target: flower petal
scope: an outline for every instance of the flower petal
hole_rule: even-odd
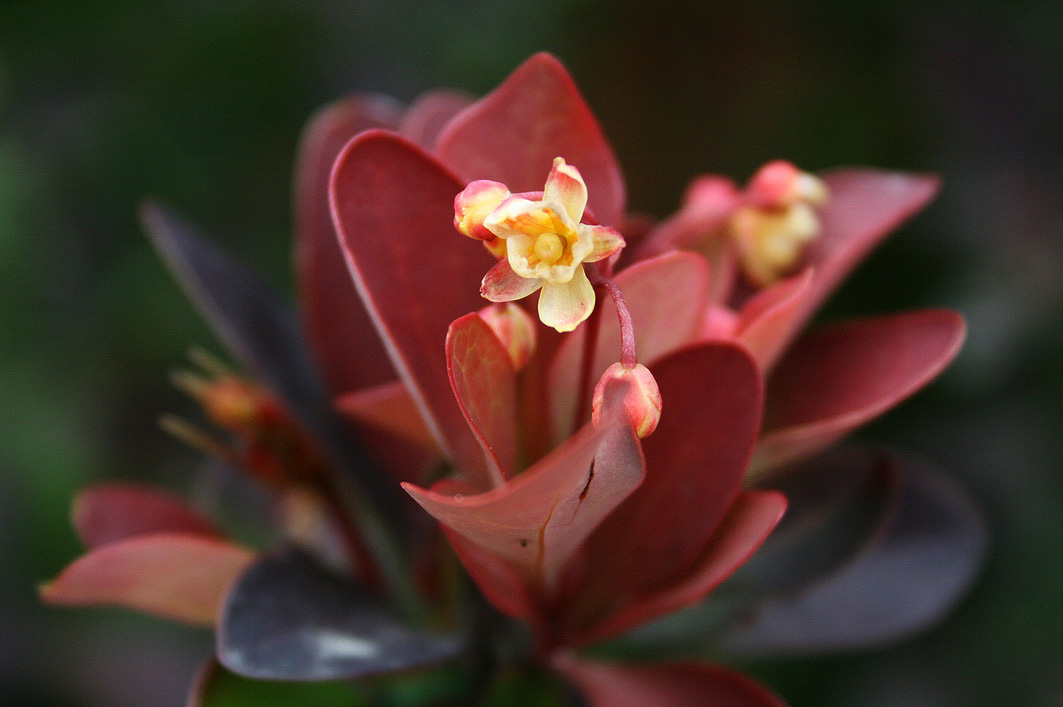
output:
[[[135,536],[165,532],[176,532],[217,538],[221,535],[204,516],[176,497],[143,485],[128,483],[107,483],[82,489],[75,498],[72,514],[74,527],[79,538],[86,547],[93,548]]]
[[[582,219],[588,197],[588,190],[578,169],[573,165],[566,163],[561,157],[555,159],[546,181],[543,196],[543,201],[554,201],[561,204],[570,219],[578,224]]]
[[[565,656],[555,661],[555,667],[570,681],[578,687],[592,707],[644,707],[648,705],[658,705],[672,707],[701,707],[705,705],[716,707],[783,707],[785,703],[766,688],[745,675],[721,666],[684,662],[632,665],[595,662]]]
[[[566,609],[576,632],[599,623],[640,598],[666,590],[690,575],[737,498],[759,425],[762,396],[760,375],[748,353],[736,345],[721,342],[704,344],[674,353],[651,366],[664,402],[660,423],[653,435],[643,440],[647,463],[646,481],[602,523],[589,540],[573,571],[580,574]]]
[[[521,299],[533,293],[543,285],[543,281],[536,278],[525,278],[514,272],[507,259],[501,259],[493,266],[483,278],[481,286],[481,294],[485,299],[495,302],[506,302]]]
[[[165,533],[132,537],[102,546],[77,559],[55,579],[39,589],[42,600],[50,604],[81,606],[100,605],[119,605],[178,621],[207,626],[214,625],[224,596],[235,580],[254,559],[254,555],[248,550],[221,540],[191,534]]]
[[[342,151],[333,171],[330,194],[333,214],[350,271],[397,369],[442,449],[458,468],[477,475],[483,467],[483,454],[454,401],[442,347],[450,321],[482,306],[475,285],[492,260],[480,244],[456,234],[452,224],[454,195],[462,190],[462,183],[418,147],[396,135],[382,131],[369,131],[352,140]]]
[[[590,254],[584,258],[584,262],[595,262],[611,256],[625,247],[625,240],[620,233],[611,228],[602,226],[588,226],[581,226],[591,237],[593,248]]]
[[[539,296],[538,309],[540,320],[560,332],[570,332],[588,318],[594,307],[595,301],[595,293],[582,266],[577,266],[570,281],[562,284],[544,282]]]
[[[563,65],[551,55],[540,53],[530,58],[494,91],[454,118],[439,137],[437,156],[467,181],[489,179],[505,183],[513,192],[532,191],[541,188],[543,175],[548,173],[556,156],[561,156],[578,167],[588,187],[590,207],[603,224],[619,224],[624,209],[625,189],[620,169],[599,125]]]
[[[754,468],[761,470],[805,457],[825,448],[856,427],[881,414],[918,390],[939,374],[958,352],[965,334],[965,323],[958,314],[945,310],[926,310],[832,326],[806,335],[788,352],[769,380],[767,414],[764,433],[758,445]]]
[[[484,493],[473,495],[446,493],[452,486],[442,484],[439,491],[426,491],[408,483],[402,487],[437,520],[506,561],[536,587],[551,592],[561,568],[598,524],[643,481],[644,469],[640,446],[624,416],[622,404],[623,384],[617,384],[606,392],[606,412],[599,428],[588,425],[566,443],[503,486]]]
[[[639,361],[648,363],[692,340],[701,322],[708,285],[708,271],[701,257],[691,253],[671,252],[636,264],[620,272],[614,279],[624,294],[636,334]],[[551,425],[555,442],[563,440],[574,428],[583,353],[587,329],[582,327],[564,338],[550,366],[548,379]],[[583,394],[589,396],[594,383],[609,365],[619,359],[620,336],[615,307],[610,297],[596,304],[601,307],[598,339],[595,348],[588,388]]]
[[[510,475],[514,473],[517,459],[516,372],[511,358],[488,324],[475,312],[454,321],[448,331],[445,348],[451,384],[461,410],[483,450],[487,463],[487,475],[474,481],[483,491],[499,485]]]
[[[339,247],[329,208],[328,185],[331,168],[340,150],[355,135],[367,129],[394,126],[399,120],[399,107],[392,99],[376,96],[357,96],[337,102],[321,110],[306,127],[301,138],[295,172],[295,270],[300,306],[301,323],[328,390],[335,394],[396,379],[396,374],[379,339],[365,334],[372,330],[369,315],[356,292]]]

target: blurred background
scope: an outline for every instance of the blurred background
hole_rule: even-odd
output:
[[[852,164],[941,173],[945,188],[938,200],[877,252],[834,299],[823,316],[881,313],[912,307],[950,306],[966,314],[970,338],[957,363],[929,389],[860,434],[922,453],[961,477],[990,518],[993,545],[982,578],[949,619],[928,633],[892,648],[867,653],[744,665],[798,705],[1063,705],[1063,512],[1063,234],[1063,4],[1052,2],[639,2],[628,0],[314,2],[234,0],[36,0],[0,3],[0,703],[17,705],[180,705],[194,669],[210,648],[209,634],[114,610],[62,610],[38,606],[34,587],[57,573],[80,549],[68,525],[69,499],[86,482],[143,478],[185,492],[198,456],[159,431],[154,420],[163,411],[189,412],[190,404],[166,382],[193,343],[221,352],[159,263],[136,223],[137,205],[147,196],[157,197],[245,256],[281,287],[289,288],[289,190],[294,149],[303,121],[320,105],[352,91],[379,91],[406,101],[432,86],[452,86],[483,94],[537,49],[553,51],[568,65],[610,137],[627,175],[631,208],[661,216],[673,211],[689,178],[713,170],[744,180],[764,161],[782,156],[809,170]]]

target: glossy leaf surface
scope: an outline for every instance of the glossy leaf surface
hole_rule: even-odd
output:
[[[455,655],[461,645],[454,639],[425,633],[403,624],[352,583],[328,572],[303,553],[290,550],[262,557],[239,578],[227,598],[218,632],[218,656],[223,665],[237,674],[260,679],[312,681],[352,678],[407,669],[437,663]]]
[[[623,179],[614,155],[599,125],[564,66],[552,55],[540,53],[530,58],[495,90],[455,117],[440,136],[437,151],[439,158],[467,181],[486,179],[502,182],[514,193],[541,189],[555,157],[560,156],[579,169],[588,187],[590,208],[601,224],[618,225],[624,210],[625,190]]]
[[[175,496],[143,485],[128,483],[106,483],[82,489],[75,498],[72,511],[73,524],[78,537],[86,547],[93,548],[131,537],[155,533],[174,532],[218,538],[219,533],[205,517]]]
[[[48,603],[83,606],[100,605],[123,606],[178,621],[207,626],[214,624],[224,595],[239,575],[255,559],[251,551],[227,542],[197,535],[165,533],[132,537],[102,546],[77,559],[55,579],[41,588],[41,599]]]
[[[911,457],[894,457],[890,460],[901,479],[899,505],[880,537],[843,570],[788,597],[761,605],[746,624],[737,626],[723,641],[727,650],[755,654],[784,653],[791,654],[873,648],[902,638],[935,622],[955,604],[981,565],[988,537],[982,516],[956,483],[929,464]]]
[[[467,421],[484,451],[489,473],[480,483],[485,490],[501,484],[516,471],[517,456],[516,373],[511,358],[487,323],[475,312],[454,321],[449,329],[445,344],[448,371],[455,396]]]
[[[352,275],[395,364],[441,447],[460,470],[478,477],[484,468],[482,452],[453,398],[444,353],[444,341],[451,321],[484,305],[478,291],[479,282],[493,261],[480,244],[458,234],[453,227],[453,199],[464,185],[418,147],[396,135],[377,130],[362,134],[346,147],[335,165],[330,190],[333,214]]]
[[[757,450],[756,469],[770,468],[820,451],[856,427],[881,414],[918,390],[939,374],[958,352],[965,334],[964,320],[952,311],[927,310],[847,323],[824,328],[805,335],[789,350],[774,372],[768,384],[768,407],[764,434]]]

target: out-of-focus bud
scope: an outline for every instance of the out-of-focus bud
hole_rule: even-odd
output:
[[[750,180],[746,192],[747,201],[754,206],[767,209],[782,209],[804,201],[813,205],[821,205],[827,201],[828,191],[826,184],[814,175],[801,171],[791,163],[783,160],[776,160],[766,164],[759,169]]]
[[[274,398],[257,386],[233,376],[227,376],[212,381],[202,389],[200,400],[209,418],[220,427],[237,430],[244,430],[276,423],[282,415]]]
[[[610,381],[615,380],[627,381],[631,383],[623,401],[625,411],[638,437],[643,438],[651,434],[656,428],[661,417],[662,400],[657,383],[648,369],[640,363],[626,369],[621,363],[614,363],[603,373],[594,390],[592,401],[592,419],[595,425],[599,424],[604,400],[605,389]]]
[[[523,308],[512,302],[490,304],[478,312],[481,319],[490,327],[509,354],[515,370],[521,370],[527,363],[535,351],[537,339],[535,323]]]
[[[505,243],[483,225],[484,219],[512,194],[503,183],[487,180],[477,180],[468,184],[465,189],[456,195],[454,203],[455,212],[454,223],[457,230],[464,235],[480,241],[497,257],[503,257],[506,252]]]

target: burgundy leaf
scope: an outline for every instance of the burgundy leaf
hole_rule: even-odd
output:
[[[635,264],[616,275],[615,281],[622,291],[632,318],[639,360],[648,364],[692,340],[702,321],[708,285],[708,272],[703,259],[691,253],[671,252]],[[551,391],[551,421],[555,440],[563,439],[574,427],[582,360],[588,327],[581,327],[565,337],[549,369],[548,387]],[[611,298],[602,294],[597,306],[601,307],[599,331],[588,388],[583,394],[588,395],[603,371],[611,364],[619,360],[620,348],[620,332],[615,307]]]
[[[350,139],[366,129],[397,126],[401,110],[392,99],[371,95],[353,97],[339,101],[321,110],[304,129],[298,154],[294,192],[295,210],[295,266],[303,326],[327,387],[334,394],[393,380],[396,376],[380,341],[367,333],[373,331],[369,316],[356,292],[337,240],[329,209],[328,184],[332,166],[339,152]]]
[[[223,665],[237,674],[257,679],[313,681],[363,677],[367,675],[399,671],[443,661],[457,653],[461,644],[452,638],[421,632],[397,620],[372,598],[350,582],[327,571],[301,551],[287,550],[262,557],[239,578],[226,600],[217,634],[217,656]]]
[[[484,458],[453,397],[444,354],[444,343],[449,324],[455,319],[484,305],[478,294],[478,283],[493,261],[480,244],[458,234],[452,225],[454,196],[462,189],[462,183],[422,150],[395,134],[371,130],[352,141],[342,152],[333,171],[330,194],[333,214],[351,273],[396,366],[441,447],[463,473],[482,474]]]
[[[934,623],[956,603],[979,569],[987,544],[987,533],[983,518],[957,483],[924,461],[892,455],[891,462],[901,481],[899,505],[881,536],[842,571],[795,594],[761,605],[747,623],[736,626],[724,642],[726,649],[749,654],[797,654],[868,649],[896,641]]]
[[[397,129],[402,136],[430,151],[434,151],[440,133],[453,117],[473,103],[474,97],[463,92],[450,90],[433,90],[419,95],[404,113]]]
[[[891,172],[868,169],[840,169],[821,175],[830,190],[830,199],[821,212],[822,233],[808,248],[807,263],[817,269],[812,291],[805,302],[798,324],[807,319],[858,263],[862,261],[884,237],[925,206],[938,193],[939,179],[934,175]]]
[[[213,525],[197,511],[188,506],[179,498],[143,485],[128,483],[106,483],[82,489],[75,498],[72,513],[73,524],[79,538],[86,547],[93,548],[135,536],[158,533],[172,532],[215,537],[221,536]]]
[[[427,491],[408,484],[403,486],[423,508],[443,524],[509,562],[536,586],[552,591],[561,568],[598,524],[642,482],[644,469],[640,447],[623,413],[621,402],[624,385],[618,384],[607,390],[605,408],[600,427],[586,426],[566,443],[503,486],[475,495],[456,494],[448,483],[441,484],[437,490]]]
[[[641,597],[660,592],[691,575],[737,498],[759,425],[762,397],[760,376],[747,352],[734,345],[720,342],[704,344],[677,352],[659,361],[652,369],[664,402],[660,424],[652,435],[643,440],[647,469],[645,483],[611,514],[591,537],[578,565],[579,578],[573,582],[576,589],[567,609],[575,631],[596,624]]]
[[[769,690],[745,675],[721,666],[695,663],[673,663],[630,665],[594,662],[567,657],[555,661],[556,666],[565,677],[580,689],[592,707],[645,707],[652,705],[675,707],[782,707],[785,703]]]
[[[776,526],[787,507],[786,497],[776,492],[742,491],[710,541],[705,552],[690,575],[668,588],[636,599],[590,630],[569,639],[569,645],[583,645],[601,640],[635,627],[665,614],[690,605],[707,595],[748,560]]]
[[[101,546],[74,561],[53,581],[41,587],[40,594],[44,602],[62,605],[118,605],[179,621],[207,626],[214,625],[223,598],[237,577],[254,559],[253,553],[246,549],[221,540],[193,534],[161,533],[132,537]]]
[[[477,484],[484,490],[498,486],[516,471],[517,456],[516,373],[510,356],[490,327],[475,311],[454,321],[447,334],[446,351],[448,370],[454,393],[462,412],[480,444],[487,460],[488,474]]]
[[[603,225],[619,225],[624,210],[625,188],[619,166],[599,125],[564,66],[553,56],[541,52],[530,58],[494,91],[455,117],[440,136],[436,153],[466,181],[486,179],[502,182],[513,192],[541,190],[554,158],[560,156],[579,169],[589,189],[589,207]]]
[[[926,310],[830,326],[803,336],[787,353],[773,374],[768,385],[768,408],[764,434],[757,448],[756,469],[770,468],[820,451],[856,427],[881,414],[918,390],[939,374],[958,352],[965,334],[965,323],[958,314],[946,310]]]

